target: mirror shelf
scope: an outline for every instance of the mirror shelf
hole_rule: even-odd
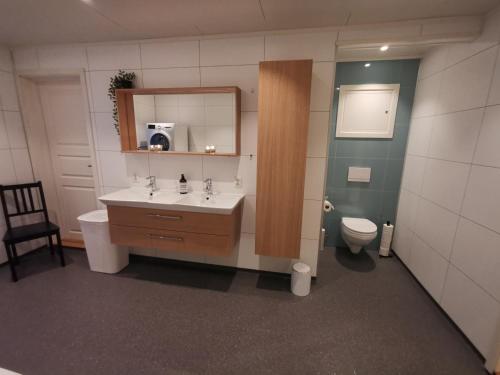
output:
[[[221,87],[158,88],[124,89],[116,90],[118,117],[120,133],[121,151],[128,153],[152,153],[166,155],[240,156],[241,112],[241,90],[235,86]]]

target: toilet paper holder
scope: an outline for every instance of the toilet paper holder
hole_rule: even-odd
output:
[[[326,213],[330,212],[334,210],[334,207],[332,203],[328,200],[328,196],[325,196],[323,204],[323,211]]]

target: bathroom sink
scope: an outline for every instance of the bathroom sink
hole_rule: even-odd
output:
[[[141,207],[144,202],[158,203],[163,204],[170,204],[175,203],[178,199],[178,194],[172,191],[166,190],[161,190],[151,193],[150,189],[138,187],[132,187],[130,188],[121,190],[99,197],[100,201],[105,204],[112,204],[116,205],[120,204],[134,207]]]
[[[204,212],[219,213],[223,214],[227,213],[231,213],[244,196],[243,194],[239,194],[221,193],[212,195],[208,195],[204,193],[194,192],[181,198],[175,203],[176,209],[191,211],[196,209],[196,212]]]
[[[184,211],[200,212],[224,214],[231,214],[234,209],[243,198],[244,194],[223,193],[215,194],[209,197],[204,193],[198,192],[194,192],[182,195],[173,190],[163,189],[156,191],[151,194],[150,189],[139,187],[133,187],[121,190],[99,197],[99,200],[106,205],[151,208]]]

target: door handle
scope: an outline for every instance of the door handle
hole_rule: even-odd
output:
[[[145,216],[161,219],[166,220],[170,220],[177,221],[182,220],[182,217],[180,216],[174,216],[155,214],[148,214]]]
[[[181,237],[166,236],[160,235],[150,234],[150,236],[152,239],[156,239],[172,241],[181,242],[183,241],[183,238]]]

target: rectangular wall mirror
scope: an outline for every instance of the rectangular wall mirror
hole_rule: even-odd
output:
[[[170,154],[181,154],[240,155],[240,89],[236,87],[214,87],[212,88],[173,88],[151,89],[121,89],[116,91],[122,151],[127,152],[150,152]]]

